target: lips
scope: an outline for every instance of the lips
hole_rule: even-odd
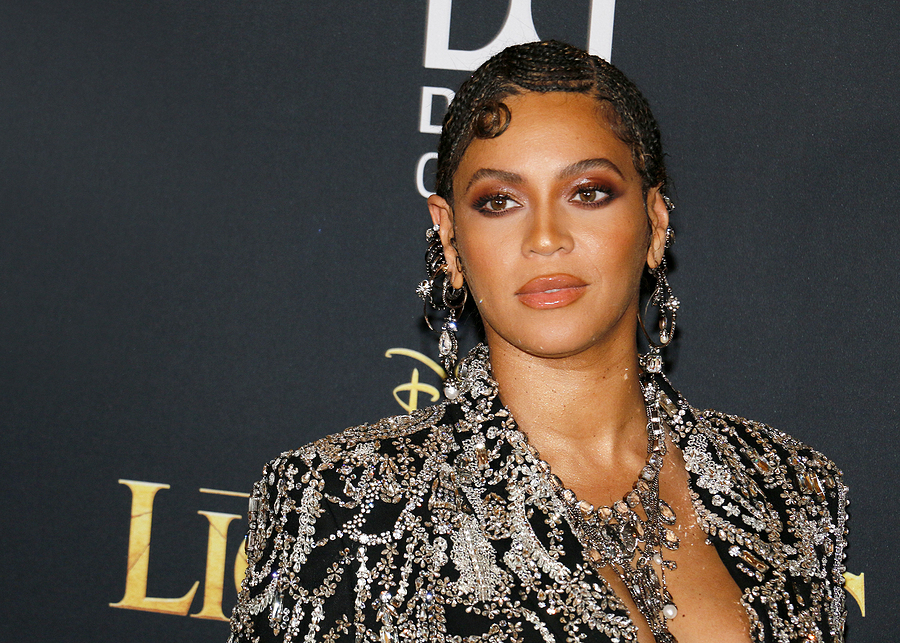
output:
[[[587,284],[579,278],[566,274],[555,274],[535,278],[526,283],[515,293],[520,302],[532,308],[539,309],[545,309],[562,307],[570,304],[580,298],[585,292]]]

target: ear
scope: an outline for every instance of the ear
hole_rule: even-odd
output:
[[[440,227],[439,234],[444,252],[444,256],[451,278],[451,285],[455,288],[462,288],[464,281],[464,276],[461,269],[461,263],[454,242],[453,210],[449,203],[442,197],[432,194],[427,201],[432,222]]]
[[[654,187],[647,194],[646,208],[650,226],[650,240],[647,257],[647,264],[651,269],[657,267],[662,260],[665,251],[666,233],[669,223],[669,211],[659,187]]]

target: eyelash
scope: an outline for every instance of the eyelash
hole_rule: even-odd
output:
[[[570,201],[577,203],[582,207],[593,208],[599,207],[609,202],[614,196],[613,191],[609,188],[596,184],[583,184],[576,188]],[[507,202],[511,202],[518,205],[518,202],[506,193],[499,192],[485,195],[477,199],[472,205],[473,208],[486,216],[501,216],[513,208],[509,206],[499,210],[487,208],[486,206],[493,201],[502,199]],[[594,201],[587,201],[577,198],[578,196],[590,192],[594,192],[598,193]]]
[[[612,189],[596,184],[584,184],[577,187],[573,196],[570,200],[574,201],[585,207],[593,208],[602,206],[610,201],[614,196]],[[576,197],[586,192],[594,192],[598,193],[595,201],[582,201]]]
[[[508,202],[514,203],[518,205],[518,202],[509,195],[504,193],[492,193],[479,198],[472,204],[472,208],[487,216],[499,216],[509,211],[512,208],[508,206],[506,208],[499,210],[494,210],[486,207],[491,201],[502,199]]]

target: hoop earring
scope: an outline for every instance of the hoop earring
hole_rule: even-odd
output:
[[[428,305],[437,310],[448,310],[449,314],[442,327],[438,344],[441,364],[445,371],[444,392],[447,399],[453,400],[459,395],[459,389],[456,377],[456,367],[458,363],[458,343],[457,334],[459,316],[467,301],[468,293],[465,283],[459,288],[454,288],[449,267],[444,260],[444,250],[438,233],[440,228],[436,224],[426,231],[426,239],[429,243],[426,253],[426,270],[428,277],[417,285],[417,294],[423,299],[425,307],[424,316],[429,329],[434,330],[428,315]]]
[[[664,254],[656,268],[649,269],[649,273],[655,277],[656,283],[647,305],[653,305],[659,309],[658,333],[658,341],[654,341],[646,329],[640,311],[637,316],[640,327],[646,338],[649,346],[647,353],[641,356],[640,361],[642,368],[649,373],[658,373],[662,371],[663,365],[661,349],[670,344],[674,336],[677,312],[680,306],[680,301],[675,297],[667,279],[667,262]],[[669,248],[673,239],[673,233],[671,228],[667,228],[666,233],[665,247]]]

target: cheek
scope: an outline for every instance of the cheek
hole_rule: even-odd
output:
[[[503,307],[511,303],[511,295],[520,284],[519,272],[522,267],[517,263],[520,253],[517,246],[513,247],[504,241],[504,235],[490,234],[465,228],[457,238],[460,257],[470,295],[476,305],[483,320],[490,325]]]
[[[490,247],[484,244],[474,243],[459,243],[458,247],[459,255],[465,278],[472,295],[477,303],[481,304],[481,300],[487,296],[492,286],[497,286],[500,280],[500,276],[502,263],[496,253],[492,253]]]
[[[588,254],[593,257],[593,263],[598,271],[605,273],[614,273],[619,277],[629,283],[634,280],[627,278],[628,274],[636,275],[634,279],[639,279],[646,261],[649,244],[648,233],[649,229],[645,222],[640,220],[627,222],[623,224],[605,228],[597,232],[590,240],[592,247]]]

